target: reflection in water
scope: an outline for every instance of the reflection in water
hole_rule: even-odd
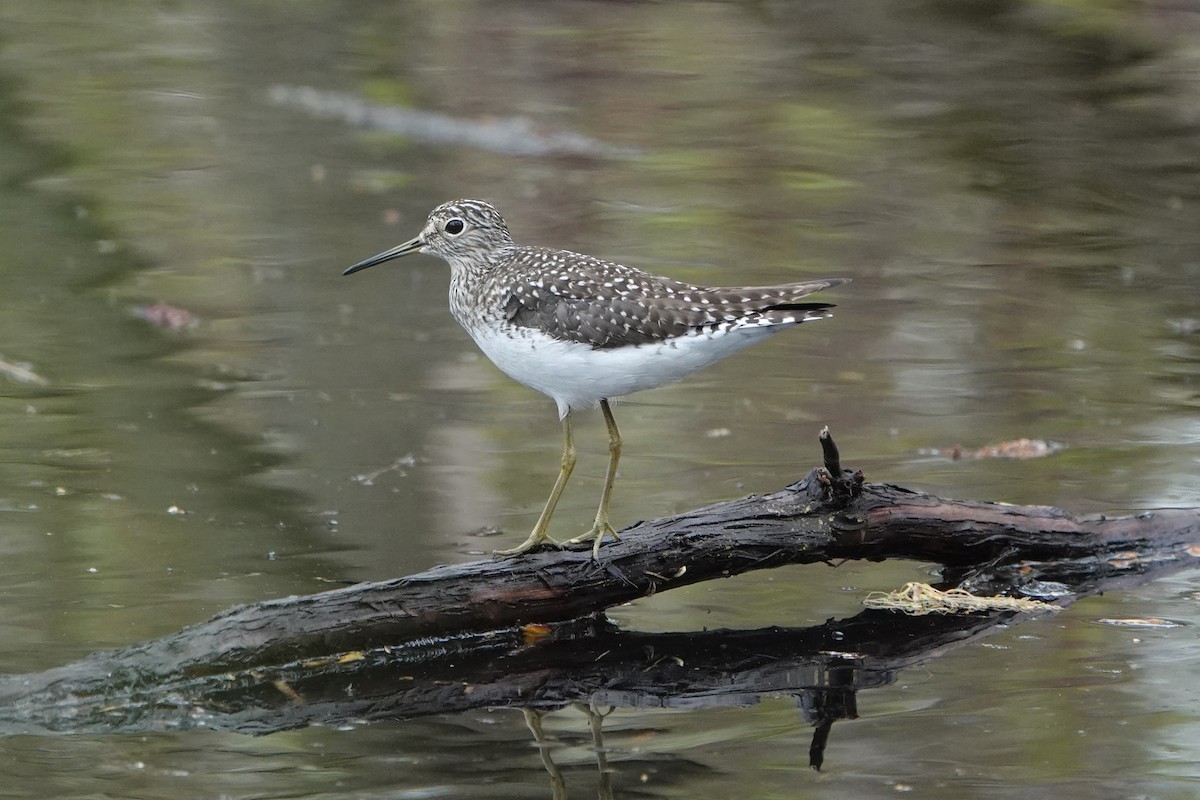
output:
[[[153,656],[154,642],[99,655],[40,674],[0,679],[0,734],[152,731],[195,727],[261,734],[317,724],[405,719],[500,707],[514,707],[546,711],[587,705],[593,734],[604,716],[595,707],[698,709],[714,707],[754,707],[764,696],[793,695],[807,722],[819,726],[813,765],[818,765],[831,722],[856,716],[855,693],[892,684],[901,671],[1038,616],[1002,611],[980,614],[910,616],[870,609],[853,617],[806,628],[656,634],[625,631],[597,616],[544,627],[532,640],[523,628],[460,635],[320,657],[306,657],[280,666],[266,665],[205,676],[199,664],[181,673],[164,674],[170,665]],[[607,772],[607,753],[601,746],[595,754]]]
[[[566,783],[561,771],[553,760],[550,740],[546,737],[542,723],[545,713],[534,709],[521,709],[526,724],[534,738],[542,763],[550,778],[552,797],[556,800],[566,797]]]
[[[613,797],[612,776],[608,763],[608,752],[603,740],[603,720],[612,713],[616,708],[609,707],[607,711],[602,712],[592,703],[583,704],[578,703],[573,706],[585,713],[587,717],[592,738],[592,746],[596,756],[597,771],[599,778],[597,789],[600,798],[609,798]]]
[[[577,703],[572,706],[586,715],[591,736],[592,749],[595,753],[598,778],[596,788],[597,796],[603,800],[610,800],[614,797],[612,778],[603,737],[603,720],[616,709],[610,708],[604,712],[599,711],[594,704]],[[566,784],[562,771],[553,761],[551,740],[546,736],[542,723],[546,713],[532,709],[521,709],[526,724],[533,736],[539,751],[543,766],[550,778],[551,796],[556,800],[560,800],[566,797]]]
[[[491,118],[481,121],[456,119],[444,114],[405,108],[383,106],[341,93],[324,91],[309,87],[276,85],[269,89],[269,98],[273,103],[300,108],[320,117],[338,119],[355,126],[445,146],[465,145],[506,154],[527,156],[576,155],[595,157],[632,157],[637,154],[635,149],[610,145],[577,133],[540,131],[529,118]]]

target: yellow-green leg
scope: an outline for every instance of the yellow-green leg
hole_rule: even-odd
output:
[[[622,441],[607,399],[601,399],[600,404],[608,432],[610,457],[601,499],[593,526],[589,531],[565,542],[571,544],[593,541],[593,558],[598,558],[601,544],[605,535],[610,535],[615,539],[619,540],[617,533],[609,522],[608,514],[614,482],[621,451]]]
[[[557,544],[555,540],[548,535],[550,521],[564,489],[573,471],[576,461],[576,452],[571,429],[569,414],[562,419],[564,440],[561,462],[560,472],[543,510],[533,530],[525,541],[515,548],[493,551],[496,556],[517,555],[528,551],[546,542]]]

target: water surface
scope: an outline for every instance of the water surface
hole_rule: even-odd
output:
[[[340,269],[415,234],[433,205],[463,195],[494,200],[519,241],[580,250],[696,282],[754,284],[845,275],[834,319],[783,335],[678,384],[634,397],[615,408],[626,442],[613,512],[618,525],[790,483],[818,461],[818,430],[831,425],[847,461],[876,479],[950,496],[1113,513],[1200,505],[1200,252],[1196,56],[1200,17],[1172,4],[939,3],[661,4],[554,3],[249,4],[180,2],[8,3],[0,11],[0,299],[0,360],[16,366],[0,378],[1,665],[7,673],[34,671],[173,631],[236,604],[400,575],[517,543],[532,525],[557,470],[559,435],[551,401],[509,381],[482,358],[446,311],[447,266],[419,256],[343,280]],[[1200,772],[1195,575],[1186,575],[1079,603],[1068,611],[954,651],[859,699],[859,719],[834,726],[823,773],[807,769],[810,730],[790,697],[767,697],[753,707],[617,710],[604,721],[615,796],[872,797],[914,791],[930,797],[1194,797]],[[199,731],[0,739],[0,773],[11,797],[547,797],[551,783],[519,711],[501,709],[439,718],[300,730],[258,738]],[[666,631],[811,625],[857,613],[865,592],[931,577],[927,565],[895,563],[777,570],[660,594],[610,614],[630,630]],[[588,526],[603,476],[606,439],[597,413],[577,421],[581,462],[556,519],[562,533]],[[586,715],[567,709],[544,720],[572,797],[592,796],[599,780]],[[1048,459],[950,459],[936,450],[978,447],[1024,437],[1064,446]],[[1145,630],[1100,622],[1151,616],[1183,624]]]

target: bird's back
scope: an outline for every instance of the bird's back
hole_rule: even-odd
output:
[[[844,283],[843,279],[829,279],[762,287],[705,287],[651,274],[635,268],[568,251],[534,247],[518,247],[502,267],[489,275],[490,295],[504,325],[535,329],[553,338],[603,349],[659,343],[700,331],[716,333],[744,327],[789,325],[825,317],[832,305],[800,301],[818,290]]]
[[[817,291],[846,282],[840,278],[759,287],[701,287],[570,251],[524,246],[515,248],[483,275],[475,274],[476,286],[463,285],[473,277],[464,272],[452,279],[451,304],[454,314],[491,361],[516,380],[554,398],[561,413],[594,405],[599,399],[622,396],[677,380],[786,327],[829,316],[830,304],[806,302],[802,299]]]

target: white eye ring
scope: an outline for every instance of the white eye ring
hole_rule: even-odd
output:
[[[449,220],[444,224],[443,229],[449,236],[456,236],[462,233],[465,229],[465,222],[460,218],[456,217]]]

